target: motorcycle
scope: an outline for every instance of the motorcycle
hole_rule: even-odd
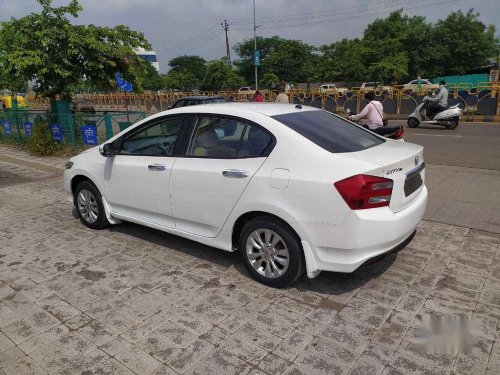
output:
[[[404,129],[402,125],[400,126],[384,126],[374,129],[367,129],[383,137],[395,140],[402,142],[405,142],[404,137]],[[363,127],[361,120],[356,121],[350,120],[348,118],[351,113],[349,107],[345,112],[349,115],[346,117],[349,121],[353,122]]]
[[[445,126],[448,129],[455,129],[459,124],[459,119],[463,111],[459,108],[459,104],[456,104],[450,107],[444,109],[436,113],[432,116],[428,117],[427,111],[425,107],[426,103],[430,101],[430,96],[426,95],[421,102],[409,116],[407,123],[410,128],[414,128],[418,127],[421,123]]]

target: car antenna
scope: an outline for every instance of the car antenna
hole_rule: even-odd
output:
[[[298,104],[294,107],[297,109],[302,109],[302,106],[299,104]]]

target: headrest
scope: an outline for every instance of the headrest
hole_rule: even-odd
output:
[[[259,146],[263,147],[267,145],[269,141],[266,133],[260,129],[258,128],[252,127],[249,132],[248,137],[249,143],[254,146]]]
[[[198,146],[203,147],[213,147],[217,145],[219,141],[218,137],[215,131],[215,130],[210,128],[203,131],[203,133],[198,134],[197,138],[197,142]]]

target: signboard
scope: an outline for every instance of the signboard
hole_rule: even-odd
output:
[[[98,144],[97,137],[97,131],[96,126],[92,125],[83,125],[85,126],[81,126],[82,139],[84,144],[87,145],[96,145]]]
[[[123,90],[128,92],[132,91],[132,84],[125,81],[124,81],[121,73],[116,73],[115,76],[115,80],[119,88],[123,89]]]
[[[30,122],[24,122],[23,126],[24,128],[25,135],[28,137],[32,136],[31,135],[33,124]]]
[[[3,123],[4,130],[6,135],[8,135],[12,134],[11,126],[9,122],[10,121],[4,120]]]
[[[253,59],[254,66],[260,66],[260,51],[258,50],[254,50]]]
[[[58,142],[62,142],[62,132],[61,125],[58,123],[52,123],[54,124],[50,124],[49,126],[52,136],[53,139]]]

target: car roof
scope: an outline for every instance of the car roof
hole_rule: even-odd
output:
[[[206,96],[200,95],[198,96],[189,96],[180,98],[179,100],[190,100],[188,99],[195,100],[200,100],[217,99],[224,99],[224,97],[220,96]]]
[[[315,107],[293,104],[274,103],[270,102],[266,103],[258,102],[228,102],[223,103],[203,104],[195,106],[190,106],[173,109],[159,113],[155,117],[164,113],[166,114],[183,113],[210,113],[225,114],[229,115],[233,114],[237,116],[245,114],[257,113],[269,116],[273,116],[303,111],[322,110]]]

